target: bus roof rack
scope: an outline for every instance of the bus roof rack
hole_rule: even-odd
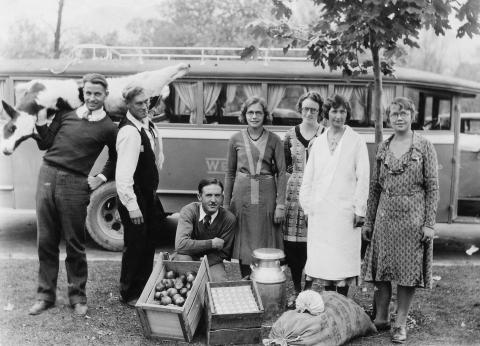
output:
[[[234,47],[158,47],[136,46],[112,46],[97,44],[80,44],[73,47],[71,53],[73,58],[83,59],[120,60],[136,59],[140,60],[147,59],[175,60],[179,59],[184,60],[214,60],[218,61],[223,60],[240,60],[240,55],[244,48]],[[267,62],[271,60],[296,61],[303,61],[307,60],[306,54],[307,50],[302,48],[293,48],[288,50],[288,57],[283,52],[283,48],[258,48],[259,53],[256,59]]]

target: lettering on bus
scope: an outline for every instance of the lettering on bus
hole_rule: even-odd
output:
[[[207,169],[207,174],[222,174],[222,175],[226,172],[227,166],[227,162],[226,158],[205,158]]]

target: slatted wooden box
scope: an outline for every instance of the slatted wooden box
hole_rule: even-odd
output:
[[[191,341],[194,335],[200,320],[204,313],[205,295],[206,283],[209,279],[208,263],[205,256],[200,262],[192,261],[172,261],[162,259],[163,254],[161,253],[157,262],[154,267],[149,279],[136,305],[136,311],[141,323],[144,334],[147,338],[156,337],[167,339]],[[188,271],[194,271],[198,274],[193,282],[191,290],[182,307],[172,306],[163,306],[154,300],[155,287],[158,282],[164,278],[166,273],[171,270],[180,273],[184,273]]]
[[[207,282],[206,299],[207,329],[207,345],[242,344],[257,344],[261,343],[261,327],[264,314],[264,310],[256,284],[252,281],[244,280],[240,281],[214,282]],[[222,290],[231,287],[237,288],[242,287],[249,288],[253,296],[254,303],[256,308],[247,312],[235,312],[235,307],[226,310],[221,304],[217,304],[217,302],[222,303],[218,296],[218,289]],[[226,301],[231,300],[233,305],[237,303],[238,305],[247,304],[248,299],[244,299],[240,293],[233,296],[227,295]],[[217,289],[217,295],[212,291]]]

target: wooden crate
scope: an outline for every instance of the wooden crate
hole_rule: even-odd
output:
[[[205,288],[206,283],[209,279],[209,274],[208,263],[205,256],[200,262],[192,261],[172,261],[162,259],[163,255],[161,253],[157,262],[154,267],[149,279],[136,305],[136,311],[141,323],[144,334],[147,338],[156,337],[167,339],[191,341],[204,311],[205,299]],[[180,273],[184,273],[188,271],[194,271],[198,273],[192,285],[191,291],[185,301],[183,307],[169,306],[163,306],[154,300],[155,287],[158,282],[164,278],[166,273],[171,270]]]
[[[207,288],[205,297],[206,301],[207,327],[207,345],[213,345],[238,344],[257,344],[261,343],[261,327],[263,319],[264,309],[255,282],[251,281],[243,280],[241,281],[215,282],[207,282]],[[237,287],[239,286],[248,286],[252,291],[258,310],[256,311],[241,313],[221,313],[216,309],[212,292],[212,288],[231,287]]]

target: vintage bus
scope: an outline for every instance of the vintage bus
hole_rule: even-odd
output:
[[[339,72],[329,72],[313,66],[312,62],[304,59],[268,59],[246,62],[218,57],[214,59],[177,56],[175,61],[167,59],[116,59],[110,55],[109,59],[84,59],[71,62],[59,60],[37,60],[3,61],[0,67],[0,98],[12,104],[16,102],[15,87],[21,83],[38,78],[79,78],[87,72],[99,72],[111,77],[157,69],[184,61],[191,65],[191,72],[169,85],[169,96],[158,100],[150,112],[162,137],[165,157],[164,167],[161,172],[158,192],[167,213],[175,213],[184,205],[196,198],[196,185],[203,176],[223,178],[226,165],[227,142],[231,135],[242,128],[238,118],[241,104],[250,95],[262,95],[266,100],[275,120],[269,128],[283,138],[287,129],[302,121],[295,107],[299,96],[309,90],[317,90],[324,98],[335,92],[345,95],[352,103],[353,115],[349,125],[364,136],[372,159],[375,148],[374,137],[374,124],[372,112],[373,82],[371,74],[345,80]],[[414,128],[433,142],[439,157],[440,197],[437,219],[439,223],[452,225],[458,219],[457,206],[464,197],[470,200],[480,197],[480,166],[479,153],[467,156],[469,171],[461,170],[465,163],[460,161],[460,111],[462,98],[474,98],[480,93],[480,83],[404,68],[397,68],[396,78],[384,78],[382,105],[386,106],[394,97],[403,95],[413,99],[419,112]],[[43,155],[32,139],[21,145],[12,156],[0,156],[0,208],[34,209],[36,180]],[[89,233],[98,244],[109,250],[121,250],[123,242],[122,226],[116,208],[115,189],[114,182],[110,182],[93,192],[88,210],[87,225]],[[465,176],[472,183],[463,191],[460,182]],[[386,127],[383,135],[388,136],[392,132]],[[100,166],[98,160],[94,172]]]

